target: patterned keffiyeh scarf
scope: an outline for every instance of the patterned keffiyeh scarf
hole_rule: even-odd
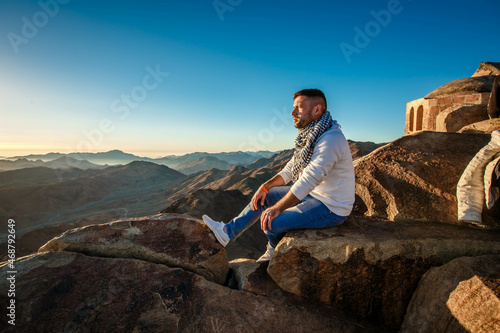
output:
[[[298,134],[295,140],[294,161],[292,172],[292,178],[293,182],[297,181],[303,169],[307,166],[310,161],[318,138],[327,130],[331,127],[334,126],[338,127],[337,121],[333,120],[329,111],[325,111],[321,118],[310,123],[306,126],[300,129]]]

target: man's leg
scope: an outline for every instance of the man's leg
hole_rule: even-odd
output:
[[[339,225],[345,221],[348,216],[339,216],[330,211],[323,203],[309,195],[296,205],[284,211],[276,218],[272,222],[272,229],[265,231],[267,237],[268,237],[270,246],[274,249],[282,238],[283,238],[287,231],[297,229],[321,228],[335,226]]]
[[[270,189],[266,196],[265,201],[263,206],[261,205],[259,200],[258,206],[258,210],[253,211],[249,203],[245,208],[240,214],[224,226],[224,230],[228,235],[230,239],[235,239],[242,233],[250,227],[257,221],[258,221],[261,214],[267,208],[272,206],[280,200],[289,190],[291,186],[278,186]]]

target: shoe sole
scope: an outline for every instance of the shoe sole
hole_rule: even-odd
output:
[[[269,259],[265,259],[261,260],[260,259],[256,261],[257,263],[268,262],[272,259],[270,257]]]
[[[212,231],[216,238],[219,243],[224,247],[226,246],[228,242],[226,242],[222,239],[220,237],[216,231],[211,225],[211,224],[203,219],[204,222],[206,226],[208,226],[211,231]]]

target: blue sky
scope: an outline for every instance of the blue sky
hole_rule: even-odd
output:
[[[423,96],[446,82],[472,75],[481,61],[500,61],[500,3],[494,0],[458,1],[397,0],[383,1],[262,1],[258,0],[138,1],[48,0],[36,1],[2,0],[0,4],[0,63],[1,114],[0,156],[24,155],[30,153],[121,150],[151,157],[200,151],[277,150],[292,148],[296,131],[290,117],[293,93],[300,89],[314,87],[322,89],[328,98],[329,109],[341,125],[347,138],[359,141],[387,142],[403,135],[406,103]]]

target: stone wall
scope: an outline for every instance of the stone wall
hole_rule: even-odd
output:
[[[486,92],[487,93],[476,93],[458,94],[429,99],[425,98],[421,98],[407,103],[406,110],[405,135],[424,130],[425,131],[442,131],[447,132],[450,130],[442,130],[447,127],[437,123],[438,115],[442,112],[451,107],[460,106],[472,106],[480,104],[486,105],[489,101],[490,93]],[[485,110],[485,119],[489,119]]]

